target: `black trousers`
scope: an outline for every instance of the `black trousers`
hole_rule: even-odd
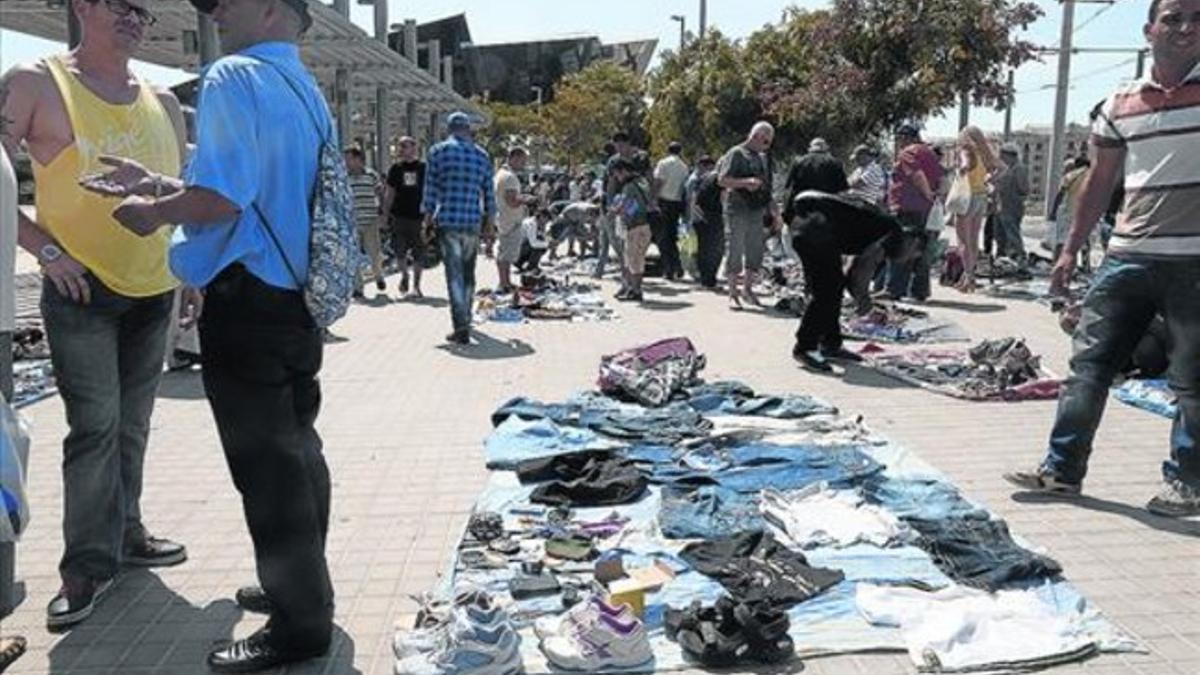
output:
[[[653,240],[660,253],[662,264],[663,273],[665,277],[681,277],[683,273],[682,265],[678,248],[678,224],[684,210],[684,203],[675,201],[659,200],[660,213],[652,222],[652,232]]]
[[[696,232],[698,248],[697,253],[697,264],[701,285],[708,288],[716,287],[717,277],[724,254],[725,238],[723,219],[721,215],[716,213],[705,214],[704,220],[693,222],[693,228]]]
[[[322,331],[313,324],[300,293],[271,287],[237,264],[227,267],[208,287],[200,327],[203,381],[235,486],[242,497],[245,517],[254,547],[258,579],[274,607],[268,625],[269,643],[286,653],[321,653],[328,648],[332,633],[333,591],[325,556],[330,504],[330,475],[322,453],[322,442],[314,427],[322,396],[317,378],[323,352]]]
[[[806,308],[796,334],[796,349],[810,351],[819,348],[834,350],[841,348],[843,343],[840,327],[841,300],[846,284],[846,278],[843,272],[841,252],[828,227],[802,229],[794,238],[793,245],[801,260],[811,298]]]

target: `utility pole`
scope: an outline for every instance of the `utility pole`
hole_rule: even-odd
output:
[[[1143,48],[1138,51],[1137,55],[1136,78],[1139,79],[1143,78],[1145,74],[1145,68],[1147,57],[1149,54],[1148,48]]]
[[[671,19],[679,23],[680,32],[679,51],[682,52],[685,46],[686,38],[686,17],[683,15],[671,15]]]
[[[64,3],[68,30],[68,48],[73,49],[80,44],[82,37],[82,29],[77,16],[74,10],[73,3],[69,1]]]
[[[699,30],[698,35],[701,40],[705,39],[707,24],[707,0],[700,0],[699,13]]]
[[[966,127],[969,123],[971,103],[970,102],[969,92],[965,90],[960,93],[959,122],[959,129]]]
[[[1047,180],[1045,194],[1045,214],[1051,213],[1058,185],[1061,180],[1064,157],[1065,134],[1074,24],[1075,0],[1063,0],[1063,13],[1060,41],[1056,97],[1053,128],[1050,146],[1050,153],[1047,169]]]
[[[387,88],[381,85],[376,87],[376,109],[375,129],[376,133],[375,162],[376,171],[383,175],[387,170],[390,163],[390,132],[388,104],[389,93]],[[387,0],[374,0],[374,17],[375,37],[387,49],[389,24]]]
[[[1007,82],[1008,92],[1005,109],[1004,132],[1004,141],[1008,142],[1011,138],[1012,128],[1012,111],[1015,100],[1015,93],[1014,89],[1015,79],[1015,71],[1010,69]]]
[[[544,127],[542,123],[543,93],[543,86],[531,86],[531,90],[535,95],[536,114],[539,121],[539,128],[544,132]],[[541,175],[542,165],[542,147],[544,139],[540,137],[534,139],[535,161],[535,173]]]

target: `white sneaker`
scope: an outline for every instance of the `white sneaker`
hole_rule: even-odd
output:
[[[542,642],[541,648],[550,663],[561,669],[592,672],[641,666],[652,661],[654,657],[643,623],[635,618],[624,620],[600,614],[598,620],[587,626],[581,625],[572,634],[550,636]]]
[[[429,627],[415,629],[398,633],[394,639],[393,647],[396,659],[403,659],[414,655],[431,652],[460,636],[466,636],[477,629],[492,631],[508,623],[507,613],[498,608],[483,609],[474,604],[463,607],[455,607],[446,621]]]
[[[602,614],[626,622],[633,619],[630,613],[628,606],[623,604],[618,607],[614,607],[610,605],[598,595],[592,595],[586,601],[577,603],[564,614],[538,618],[534,624],[534,630],[540,641],[550,637],[560,635],[569,635],[581,627],[586,627],[596,622]]]
[[[453,634],[433,651],[415,654],[398,660],[395,667],[395,675],[518,675],[524,672],[519,650],[520,638],[508,623],[504,622],[490,630],[478,627],[468,634]]]

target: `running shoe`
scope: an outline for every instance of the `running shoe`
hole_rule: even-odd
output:
[[[633,617],[625,618],[615,618],[601,613],[596,621],[589,625],[579,625],[572,634],[550,636],[541,642],[541,648],[550,663],[560,669],[594,673],[614,669],[632,668],[648,664],[655,658],[650,647],[646,631],[641,621]]]

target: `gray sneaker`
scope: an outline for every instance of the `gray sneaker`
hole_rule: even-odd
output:
[[[1167,481],[1158,495],[1149,501],[1146,507],[1148,511],[1155,514],[1168,517],[1183,517],[1200,515],[1200,490],[1176,479]]]
[[[1004,474],[1003,478],[1013,485],[1028,491],[1064,495],[1078,495],[1081,491],[1081,484],[1062,481],[1058,476],[1043,468],[1039,468],[1034,471],[1017,471]]]

